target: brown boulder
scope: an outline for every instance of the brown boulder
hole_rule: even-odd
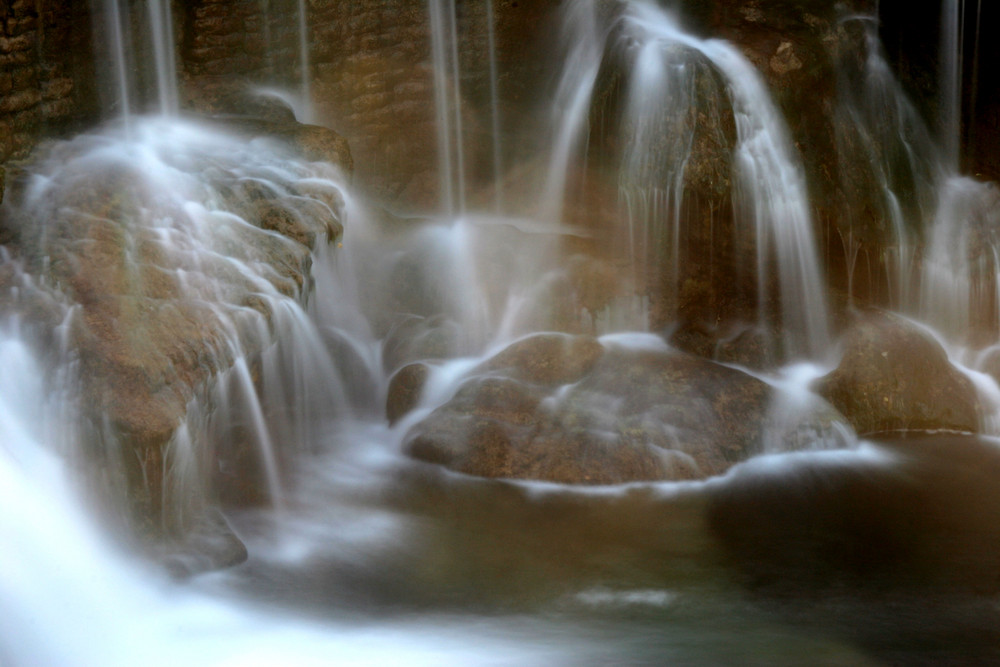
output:
[[[610,484],[630,481],[663,479],[670,476],[670,457],[647,443],[590,432],[569,422],[560,422],[540,406],[547,393],[540,387],[508,378],[479,377],[472,380],[443,408],[438,410],[411,432],[407,442],[408,453],[418,459],[443,465],[454,470],[476,476],[543,480],[564,483]]]
[[[471,475],[540,480],[564,483],[605,484],[644,480],[695,479],[722,473],[733,464],[763,451],[769,424],[769,411],[774,392],[769,385],[740,371],[675,351],[619,348],[610,342],[610,349],[591,338],[546,334],[521,340],[479,366],[452,399],[413,427],[406,436],[404,447],[411,456]]]
[[[507,370],[513,377],[537,384],[565,384],[577,381],[587,373],[604,353],[604,348],[595,338],[588,336],[574,336],[558,333],[541,333],[528,336],[512,344],[483,364],[482,369],[488,371]]]
[[[977,432],[979,427],[979,405],[976,391],[971,381],[950,363],[944,349],[932,336],[915,324],[892,314],[872,314],[860,320],[846,335],[844,355],[837,369],[815,382],[814,389],[845,415],[859,434],[898,430],[950,430]]]
[[[429,373],[429,367],[422,363],[411,363],[398,370],[390,379],[387,395],[386,408],[386,415],[390,424],[394,424],[404,415],[415,407],[419,401],[420,395]]]
[[[352,156],[346,139],[337,133],[325,127],[291,122],[282,124],[277,124],[273,130],[275,134],[288,140],[297,154],[310,161],[325,162],[338,166],[348,175],[352,174],[354,169]]]

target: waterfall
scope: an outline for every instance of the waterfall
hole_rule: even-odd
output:
[[[771,323],[766,308],[770,281],[776,280],[785,345],[791,355],[815,355],[826,348],[829,337],[823,282],[816,255],[808,197],[801,166],[784,123],[759,74],[733,46],[718,40],[701,40],[682,31],[672,15],[645,2],[624,3],[621,15],[613,17],[609,26],[600,27],[597,3],[581,1],[568,6],[569,46],[556,98],[557,117],[548,175],[541,208],[545,215],[559,216],[571,165],[583,161],[588,132],[593,128],[594,87],[602,67],[620,67],[627,99],[618,127],[612,127],[613,142],[625,146],[618,169],[627,225],[622,231],[631,263],[640,273],[650,270],[674,275],[671,289],[679,290],[680,240],[685,223],[680,212],[689,195],[684,186],[693,133],[684,127],[689,111],[706,100],[694,98],[697,80],[711,75],[698,65],[700,57],[725,79],[737,133],[733,167],[735,227],[756,240],[758,258],[751,272],[757,279],[758,323]]]
[[[39,256],[61,258],[51,277],[70,303],[79,298],[74,344],[81,345],[80,336],[92,341],[89,355],[108,358],[110,376],[82,379],[94,397],[129,377],[131,366],[144,366],[160,399],[172,404],[190,379],[212,368],[209,386],[192,386],[191,404],[172,417],[186,420],[175,442],[166,445],[162,497],[150,501],[163,507],[165,527],[184,525],[211,496],[216,459],[260,469],[268,501],[281,505],[284,485],[279,444],[310,448],[311,421],[344,408],[344,382],[313,324],[303,311],[307,294],[297,283],[309,264],[307,248],[289,238],[246,222],[263,209],[275,220],[323,238],[341,213],[333,203],[342,198],[339,177],[332,166],[310,166],[284,158],[274,147],[178,120],[155,117],[134,119],[128,134],[83,135],[63,148],[32,181],[14,217],[23,225],[23,243]],[[103,425],[101,439],[114,444],[121,429],[140,428],[158,413],[135,421],[131,408],[117,407],[114,420],[132,426]],[[320,396],[336,401],[333,408],[317,400]],[[128,193],[106,194],[118,184]],[[118,455],[109,443],[112,469]],[[30,274],[44,269],[34,265],[25,269]],[[76,246],[75,235],[89,240]],[[157,342],[148,348],[144,336]],[[203,408],[206,399],[216,407]]]
[[[148,11],[150,19],[150,32],[152,36],[157,87],[157,99],[159,103],[159,112],[163,115],[175,115],[179,110],[178,89],[176,71],[176,58],[174,50],[174,32],[172,16],[171,0],[149,0]]]
[[[916,313],[917,290],[913,287],[921,231],[934,216],[939,163],[938,151],[922,118],[905,93],[885,57],[878,36],[878,16],[851,14],[839,18],[839,25],[845,37],[837,70],[838,105],[835,128],[842,180],[852,193],[844,213],[850,233],[842,240],[846,251],[856,257],[862,245],[883,246],[890,303],[900,309]],[[872,239],[871,223],[864,219],[866,204],[878,211],[878,238]],[[848,279],[853,280],[855,266],[850,266]],[[853,285],[849,293],[854,297]]]
[[[493,0],[487,0],[485,7],[488,34],[487,45],[489,65],[490,113],[492,136],[493,168],[493,177],[495,192],[495,208],[498,214],[503,210],[503,159],[500,106],[496,55],[495,24]]]
[[[175,39],[171,0],[151,0],[141,3],[133,3],[122,0],[91,0],[94,16],[100,16],[102,21],[94,24],[95,59],[99,62],[110,61],[109,71],[114,72],[114,81],[102,80],[99,72],[99,82],[105,87],[106,107],[117,110],[127,127],[133,114],[154,109],[163,116],[176,115],[179,110],[179,100],[177,76],[177,58],[174,47]]]
[[[940,137],[908,101],[883,52],[873,16],[801,15],[819,45],[836,55],[837,96],[819,117],[837,154],[821,164],[800,153],[778,104],[743,45],[693,32],[683,21],[684,5],[646,0],[487,1],[427,0],[425,12],[388,3],[240,0],[236,31],[281,43],[253,76],[280,72],[300,119],[320,124],[330,90],[377,90],[363,106],[434,103],[440,192],[434,215],[404,217],[322,157],[344,160],[339,136],[279,118],[196,118],[178,111],[177,33],[170,0],[94,0],[110,124],[44,145],[8,171],[0,219],[0,664],[21,667],[272,664],[537,666],[636,665],[995,663],[1000,651],[996,576],[1000,402],[1000,188],[959,175],[965,4],[946,1]],[[833,217],[851,265],[869,248],[884,249],[893,312],[870,324],[838,300],[884,305],[826,284],[813,212]],[[508,11],[533,21],[546,4],[558,4],[561,36],[543,94],[511,82]],[[705,23],[741,21],[748,34],[773,38],[764,3],[729,3],[723,17],[686,3]],[[386,52],[352,53],[342,81],[327,25],[344,9],[355,41]],[[962,433],[914,432],[897,402],[919,414],[955,408]],[[826,165],[834,197],[810,200],[813,172]],[[364,33],[405,28],[414,48]],[[429,62],[400,62],[421,51],[429,28]],[[425,187],[423,170],[406,187]]]
[[[462,123],[462,107],[458,52],[458,38],[454,0],[428,0],[430,17],[432,57],[434,77],[436,120],[438,139],[438,157],[441,187],[440,204],[443,211],[449,216],[463,213],[465,209],[465,164]]]

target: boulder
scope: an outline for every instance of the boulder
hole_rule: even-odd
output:
[[[816,381],[813,389],[836,407],[861,435],[894,430],[949,430],[976,432],[979,426],[979,406],[976,391],[971,381],[950,363],[943,347],[921,327],[901,317],[886,313],[873,313],[861,318],[845,336],[844,355],[837,369]]]
[[[670,349],[642,349],[604,345],[590,337],[541,333],[516,342],[476,368],[452,398],[412,428],[403,441],[406,452],[413,457],[471,475],[585,484],[606,484],[645,480],[699,479],[718,474],[765,449],[774,391],[768,384],[738,370]],[[792,429],[796,439],[805,431]]]
[[[353,159],[347,141],[339,134],[325,127],[291,122],[276,124],[272,131],[274,135],[279,136],[290,142],[296,154],[300,155],[307,160],[317,162],[326,162],[340,167],[349,176],[354,170]]]
[[[391,377],[387,393],[386,414],[390,424],[394,424],[404,415],[416,406],[430,370],[426,364],[417,362],[408,364],[400,369]]]
[[[507,370],[512,376],[531,383],[547,385],[572,383],[582,378],[604,353],[604,347],[592,336],[574,336],[558,333],[540,333],[525,337],[509,346],[483,364],[482,370],[487,371]]]

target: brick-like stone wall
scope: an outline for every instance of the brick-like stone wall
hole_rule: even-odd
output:
[[[307,1],[309,77],[315,112],[312,121],[332,128],[349,139],[357,167],[356,182],[362,188],[400,209],[425,209],[435,204],[438,194],[434,90],[428,0],[311,0]],[[301,79],[297,0],[196,0],[184,4],[185,37],[181,56],[186,85],[185,97],[195,106],[211,111],[240,112],[248,103],[237,91],[253,84],[277,84],[297,92]],[[537,52],[551,31],[550,19],[559,0],[494,0],[492,4],[503,125],[508,129],[523,127],[544,62]],[[492,158],[487,3],[479,0],[459,0],[456,5],[460,58],[460,87],[466,143],[466,176],[474,184],[492,174]]]
[[[41,137],[62,133],[94,120],[97,113],[93,66],[91,59],[91,29],[88,0],[4,0],[0,5],[0,163],[25,156]]]

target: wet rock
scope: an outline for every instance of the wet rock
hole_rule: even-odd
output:
[[[762,450],[773,392],[767,384],[739,371],[676,351],[606,348],[592,339],[547,334],[519,341],[480,366],[450,401],[433,412],[407,434],[404,447],[411,456],[472,475],[553,481],[562,483],[607,484],[641,480],[696,479],[718,474]],[[575,346],[581,354],[567,366],[567,352]],[[593,343],[602,348],[602,354],[595,354]]]
[[[326,162],[338,166],[348,175],[353,173],[354,168],[352,156],[346,139],[337,133],[325,127],[296,123],[287,123],[274,128],[273,133],[289,141],[292,145],[295,152],[310,161]]]
[[[773,331],[757,326],[734,330],[725,337],[717,342],[712,358],[724,363],[732,363],[755,369],[766,369],[775,367],[780,356],[779,343]]]
[[[483,365],[483,369],[493,371],[506,369],[511,376],[534,384],[565,384],[577,381],[587,373],[604,353],[604,348],[595,338],[588,336],[573,336],[557,333],[539,333],[519,340],[491,358]]]
[[[194,400],[243,353],[253,369],[253,358],[267,345],[274,301],[285,297],[304,299],[310,285],[311,245],[337,221],[321,193],[295,192],[295,182],[279,183],[257,165],[226,163],[224,154],[207,156],[191,146],[179,148],[191,177],[200,179],[211,198],[192,202],[164,176],[164,170],[132,162],[126,148],[109,137],[84,136],[74,141],[54,143],[25,169],[48,174],[44,197],[20,188],[5,208],[6,223],[16,230],[17,252],[27,274],[44,277],[27,281],[49,285],[75,308],[68,319],[70,344],[79,361],[83,418],[94,425],[95,439],[115,444],[93,454],[95,467],[121,468],[135,526],[148,533],[175,528],[163,525],[172,501],[164,478],[172,464],[167,447]],[[244,438],[239,445],[255,457],[253,438]],[[120,461],[102,459],[112,451],[121,451]],[[325,215],[298,207],[321,207]]]
[[[430,370],[426,364],[420,363],[412,363],[403,367],[392,376],[389,383],[386,406],[386,415],[390,424],[394,424],[400,418],[416,406]]]
[[[570,422],[562,423],[540,407],[546,394],[540,387],[505,378],[480,378],[472,381],[458,393],[451,403],[420,424],[408,437],[407,450],[415,458],[444,465],[453,470],[476,476],[543,480],[562,483],[605,484],[667,478],[672,471],[670,457],[647,443],[591,432]]]
[[[865,315],[846,335],[844,356],[837,369],[815,383],[814,389],[846,416],[859,434],[898,430],[937,430],[941,429],[977,432],[979,407],[976,391],[970,380],[952,365],[941,345],[917,325],[891,313]]]

